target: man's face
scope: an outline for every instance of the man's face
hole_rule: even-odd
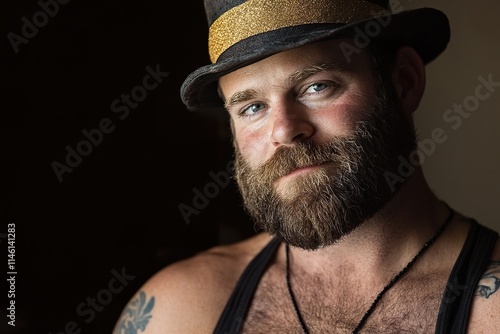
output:
[[[380,209],[393,195],[383,173],[396,170],[399,156],[407,156],[414,149],[416,140],[412,123],[404,113],[392,86],[383,87],[373,75],[368,55],[364,51],[349,61],[344,57],[339,46],[340,41],[325,41],[280,53],[226,75],[220,79],[220,85],[232,123],[236,158],[236,177],[246,208],[260,227],[272,234],[276,234],[292,245],[306,249],[315,249],[333,244],[358,226]]]

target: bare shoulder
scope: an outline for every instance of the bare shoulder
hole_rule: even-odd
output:
[[[169,265],[151,277],[134,295],[124,309],[114,328],[113,334],[140,333],[150,334],[159,333],[163,334],[186,333],[212,333],[220,315],[239,277],[246,266],[251,260],[272,238],[266,234],[259,234],[246,240],[232,244],[214,247],[187,259]]]
[[[468,333],[500,333],[500,238],[496,244],[490,263],[487,269],[483,274],[476,289],[475,295],[472,308],[469,328]]]

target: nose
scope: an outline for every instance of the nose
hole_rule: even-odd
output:
[[[294,107],[292,103],[279,108],[274,111],[272,119],[272,129],[271,138],[273,145],[277,147],[285,145],[287,146],[292,145],[298,141],[310,138],[314,132],[314,128],[303,107]]]

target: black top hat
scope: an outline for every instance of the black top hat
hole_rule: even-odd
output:
[[[226,74],[276,53],[317,41],[347,35],[354,36],[359,42],[361,47],[373,39],[382,40],[414,47],[426,64],[436,58],[446,47],[450,39],[449,21],[444,13],[434,8],[422,8],[410,10],[392,9],[388,0],[211,0],[205,0],[205,9],[209,26],[208,48],[212,64],[198,68],[187,77],[181,87],[181,99],[189,110],[220,108],[224,105],[217,92],[217,79]]]

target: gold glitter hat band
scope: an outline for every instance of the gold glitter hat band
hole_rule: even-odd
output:
[[[368,19],[377,14],[390,14],[387,9],[376,4],[363,0],[298,0],[294,1],[286,0],[249,0],[232,8],[221,15],[209,28],[209,51],[211,62],[215,63],[221,54],[230,47],[240,41],[255,35],[286,27],[296,26],[306,24],[329,23],[349,23]]]
[[[365,32],[373,40],[377,39],[400,45],[412,46],[420,55],[426,65],[444,51],[450,39],[450,29],[448,17],[441,11],[431,8],[420,8],[393,13],[389,9],[389,0],[223,0],[204,0],[209,28],[209,51],[211,63],[198,68],[186,77],[180,88],[180,96],[187,109],[192,111],[205,110],[223,110],[223,102],[218,94],[217,83],[221,76],[274,54],[310,43],[333,38],[359,38],[359,32]],[[375,28],[376,34],[369,30],[378,24]]]

